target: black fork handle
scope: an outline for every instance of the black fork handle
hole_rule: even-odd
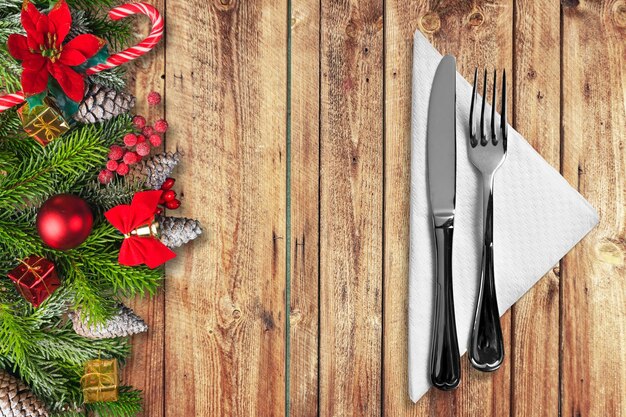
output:
[[[469,359],[473,367],[479,370],[489,372],[497,370],[502,364],[504,357],[504,346],[495,286],[493,246],[493,193],[489,190],[489,194],[486,198],[487,211],[485,217],[485,226],[480,285],[471,338],[469,354]]]
[[[452,278],[452,249],[453,227],[451,223],[441,227],[435,227],[436,249],[436,262],[437,274],[433,332],[432,336],[431,357],[431,382],[436,388],[447,391],[455,389],[460,383],[460,359],[456,329],[453,295]]]

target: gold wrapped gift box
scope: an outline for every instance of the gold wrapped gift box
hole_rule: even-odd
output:
[[[113,359],[99,359],[86,362],[84,370],[84,374],[81,381],[85,403],[117,401],[119,384],[118,367],[117,360]]]
[[[36,106],[31,109],[27,103],[21,107],[17,112],[22,122],[24,130],[41,145],[45,146],[69,130],[69,125],[60,113],[49,100],[45,99],[43,105]]]

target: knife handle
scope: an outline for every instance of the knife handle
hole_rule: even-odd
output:
[[[484,203],[486,210],[484,221],[484,239],[482,255],[481,278],[468,355],[470,362],[475,369],[487,372],[496,371],[504,361],[504,346],[495,286],[495,282],[493,246],[493,194],[487,182],[484,189],[485,193]]]
[[[441,227],[435,227],[436,251],[436,264],[437,274],[434,317],[431,351],[431,382],[437,388],[446,391],[455,389],[460,383],[460,359],[456,329],[453,295],[452,276],[452,259],[453,225],[451,221]]]

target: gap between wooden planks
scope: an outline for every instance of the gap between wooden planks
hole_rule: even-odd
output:
[[[179,260],[169,268],[165,295],[135,305],[152,326],[149,335],[135,337],[135,353],[125,376],[146,390],[146,415],[279,416],[385,415],[390,416],[481,415],[502,416],[611,415],[625,415],[624,284],[624,166],[624,96],[617,86],[624,83],[624,1],[567,3],[507,1],[465,3],[416,1],[293,1],[289,17],[287,2],[222,0],[214,2],[168,0],[164,7],[167,23],[167,46],[137,72],[136,92],[140,98],[155,85],[164,84],[171,126],[166,147],[186,151],[177,177],[186,195],[184,213],[204,220],[206,237],[179,253]],[[601,225],[506,315],[507,364],[494,375],[478,374],[465,365],[463,387],[451,395],[432,391],[414,407],[406,395],[406,291],[408,224],[408,167],[412,33],[417,27],[429,36],[438,49],[458,55],[460,72],[469,77],[475,65],[505,68],[512,73],[513,124],[531,141],[532,145],[600,210]],[[291,53],[291,114],[287,119],[286,58]],[[291,230],[286,230],[286,174],[291,176]],[[286,166],[286,123],[291,122],[291,165]],[[284,305],[285,275],[291,280],[291,304]],[[290,384],[285,394],[284,359],[290,358]],[[285,250],[291,251],[291,270],[284,270]],[[286,48],[287,31],[292,32],[291,52]],[[285,248],[287,232],[291,235],[291,247]],[[291,323],[289,335],[284,333],[287,318]],[[287,336],[292,349],[284,349]]]

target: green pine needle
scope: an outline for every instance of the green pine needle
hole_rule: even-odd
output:
[[[154,295],[163,279],[162,269],[150,269],[144,266],[128,267],[119,264],[118,257],[123,236],[104,219],[103,212],[117,205],[129,203],[135,193],[141,189],[141,184],[129,183],[120,178],[105,186],[97,181],[98,172],[104,167],[110,145],[121,142],[125,134],[134,131],[130,115],[122,115],[102,123],[91,125],[72,124],[71,130],[44,147],[27,135],[14,107],[0,114],[0,366],[25,382],[45,402],[54,417],[85,417],[88,413],[112,417],[132,417],[141,411],[141,392],[127,386],[121,386],[119,401],[108,403],[84,404],[80,381],[86,361],[99,358],[116,358],[122,365],[131,348],[127,338],[93,340],[77,335],[67,317],[68,310],[80,309],[92,324],[104,322],[116,312],[117,303],[124,297]],[[37,233],[35,222],[38,208],[48,197],[64,192],[80,195],[88,202],[94,215],[93,229],[87,240],[74,249],[63,251],[54,250],[44,245]],[[112,22],[105,12],[121,2],[117,0],[67,0],[72,10],[73,26],[68,38],[84,33],[92,33],[108,41],[111,53],[117,51],[133,40],[132,19]],[[29,255],[42,256],[52,261],[62,285],[36,309],[20,293],[7,274]],[[21,64],[9,55],[6,44],[9,34],[24,33],[19,17],[23,0],[0,0],[0,94],[20,90]],[[125,69],[121,67],[89,76],[85,83],[96,83],[119,90],[125,89]],[[45,13],[55,1],[35,0],[34,4]]]

